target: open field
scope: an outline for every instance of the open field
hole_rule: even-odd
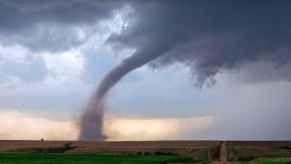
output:
[[[1,141],[0,143],[0,163],[7,164],[20,163],[51,163],[55,164],[70,163],[82,164],[93,163],[150,163],[185,162],[195,161],[199,163],[205,163],[208,161],[216,161],[221,160],[224,158],[229,161],[235,161],[241,163],[276,164],[278,163],[291,164],[290,160],[291,154],[291,141],[229,141],[225,142],[217,141],[133,141],[111,142],[67,141]]]
[[[27,153],[21,154],[23,153],[10,153],[8,154],[0,154],[0,163],[3,164],[91,164],[95,163],[102,164],[141,164],[160,163],[187,162],[193,162],[191,157],[174,156],[166,155],[145,155],[147,156],[139,155],[84,155],[86,154],[79,155],[73,154],[75,155],[69,154],[51,154]]]
[[[5,141],[1,140],[0,143],[0,152],[37,152],[41,151],[60,152],[66,153],[85,154],[105,153],[122,154],[127,154],[150,153],[155,153],[159,152],[163,153],[180,154],[191,154],[202,149],[207,149],[210,147],[215,147],[219,145],[219,142],[215,141],[133,141],[111,142],[102,142],[80,141],[8,141],[10,140]]]
[[[100,154],[96,155],[76,154],[49,154],[43,153],[45,154],[39,153],[2,153],[0,156],[0,163],[3,164],[94,164],[92,163],[101,164],[157,164],[159,163],[164,164],[169,163],[173,164],[174,163],[203,164],[212,163],[206,160],[202,161],[195,161],[190,157],[184,156],[162,155],[110,155]],[[291,164],[291,159],[286,159],[259,158],[249,161],[244,161],[234,162],[228,163],[241,164]]]
[[[259,159],[255,159],[250,161],[241,161],[238,163],[245,164],[291,164],[291,160],[289,159],[272,158],[271,158],[257,158]]]

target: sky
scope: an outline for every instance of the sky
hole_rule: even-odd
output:
[[[33,0],[0,0],[0,139],[68,139],[73,140],[78,138],[78,124],[81,114],[99,83],[108,72],[130,57],[138,55],[142,58],[150,57],[152,60],[126,75],[107,95],[104,129],[109,140],[207,139],[291,139],[291,133],[289,129],[290,120],[291,74],[291,59],[290,48],[291,28],[289,2],[227,1],[218,4],[210,1],[160,1],[134,1],[128,0],[112,1],[74,0],[70,1],[60,0],[45,1]]]

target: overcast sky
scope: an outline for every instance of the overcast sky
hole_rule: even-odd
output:
[[[128,125],[140,121],[140,129],[146,129],[147,120],[156,119],[158,126],[168,126],[161,120],[174,119],[173,124],[185,119],[198,119],[184,123],[178,123],[182,134],[176,136],[172,133],[163,133],[160,138],[199,139],[291,139],[291,132],[289,126],[291,122],[291,82],[291,57],[290,50],[291,26],[290,11],[291,3],[248,1],[224,1],[220,3],[183,1],[179,4],[174,1],[112,1],[74,0],[70,1],[60,0],[44,1],[40,0],[0,0],[0,112],[16,120],[20,118],[19,114],[14,115],[8,112],[28,114],[52,121],[76,121],[86,105],[90,96],[106,73],[131,55],[146,55],[150,52],[157,53],[154,60],[130,73],[109,92],[106,115],[111,118],[127,118],[130,122],[120,122]],[[8,133],[12,133],[14,126],[2,123],[6,128],[0,132],[0,137],[9,137]],[[142,136],[134,137],[123,134],[122,139],[143,139]],[[151,131],[154,140],[160,137]],[[206,129],[197,129],[197,123]],[[59,138],[73,138],[65,135]],[[33,125],[27,124],[26,129]],[[28,119],[21,119],[24,123]],[[109,129],[114,129],[111,124]],[[199,120],[205,118],[204,122]]]

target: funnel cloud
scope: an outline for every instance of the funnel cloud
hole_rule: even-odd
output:
[[[153,55],[140,55],[136,54],[124,60],[121,64],[110,71],[101,82],[96,92],[93,96],[87,108],[83,114],[80,127],[80,139],[85,140],[97,140],[95,139],[101,140],[105,138],[102,132],[102,128],[104,107],[104,100],[108,91],[119,81],[128,73],[137,68],[142,66],[147,63],[159,56],[160,53],[147,51],[147,52]]]

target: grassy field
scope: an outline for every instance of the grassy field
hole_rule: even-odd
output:
[[[188,163],[203,164],[207,164],[207,161],[192,161],[191,157],[187,157],[170,155],[99,155],[101,154],[95,155],[91,155],[69,154],[49,154],[43,153],[45,154],[39,153],[0,153],[0,164],[156,164],[163,163],[161,164],[172,163]],[[280,159],[264,158],[260,158],[249,161],[233,162],[239,164],[291,164],[291,160]]]
[[[248,163],[253,164],[291,164],[291,160],[284,159],[280,159],[264,158],[257,158],[259,159],[254,159],[254,160],[247,162],[241,162],[241,164],[250,164]]]
[[[3,164],[94,164],[140,164],[163,163],[173,163],[171,162],[186,163],[191,162],[191,157],[186,157],[167,155],[83,155],[61,154],[50,154],[28,153],[5,153],[0,155],[0,163]]]
[[[212,157],[211,159],[215,161],[219,160],[219,146],[221,142],[215,141],[133,141],[111,142],[68,141],[26,141],[4,140],[0,140],[0,164],[83,164],[104,163],[108,164],[121,163],[131,164],[136,163],[187,163],[206,164],[208,159],[209,151]],[[291,164],[291,141],[230,141],[227,143],[228,147],[228,159],[234,163],[238,164],[239,163],[244,164],[248,163],[255,164]],[[111,155],[104,155],[104,153],[111,154]],[[191,159],[197,160],[194,163]],[[121,155],[112,155],[117,153]],[[180,154],[182,156],[174,155],[176,154]]]

